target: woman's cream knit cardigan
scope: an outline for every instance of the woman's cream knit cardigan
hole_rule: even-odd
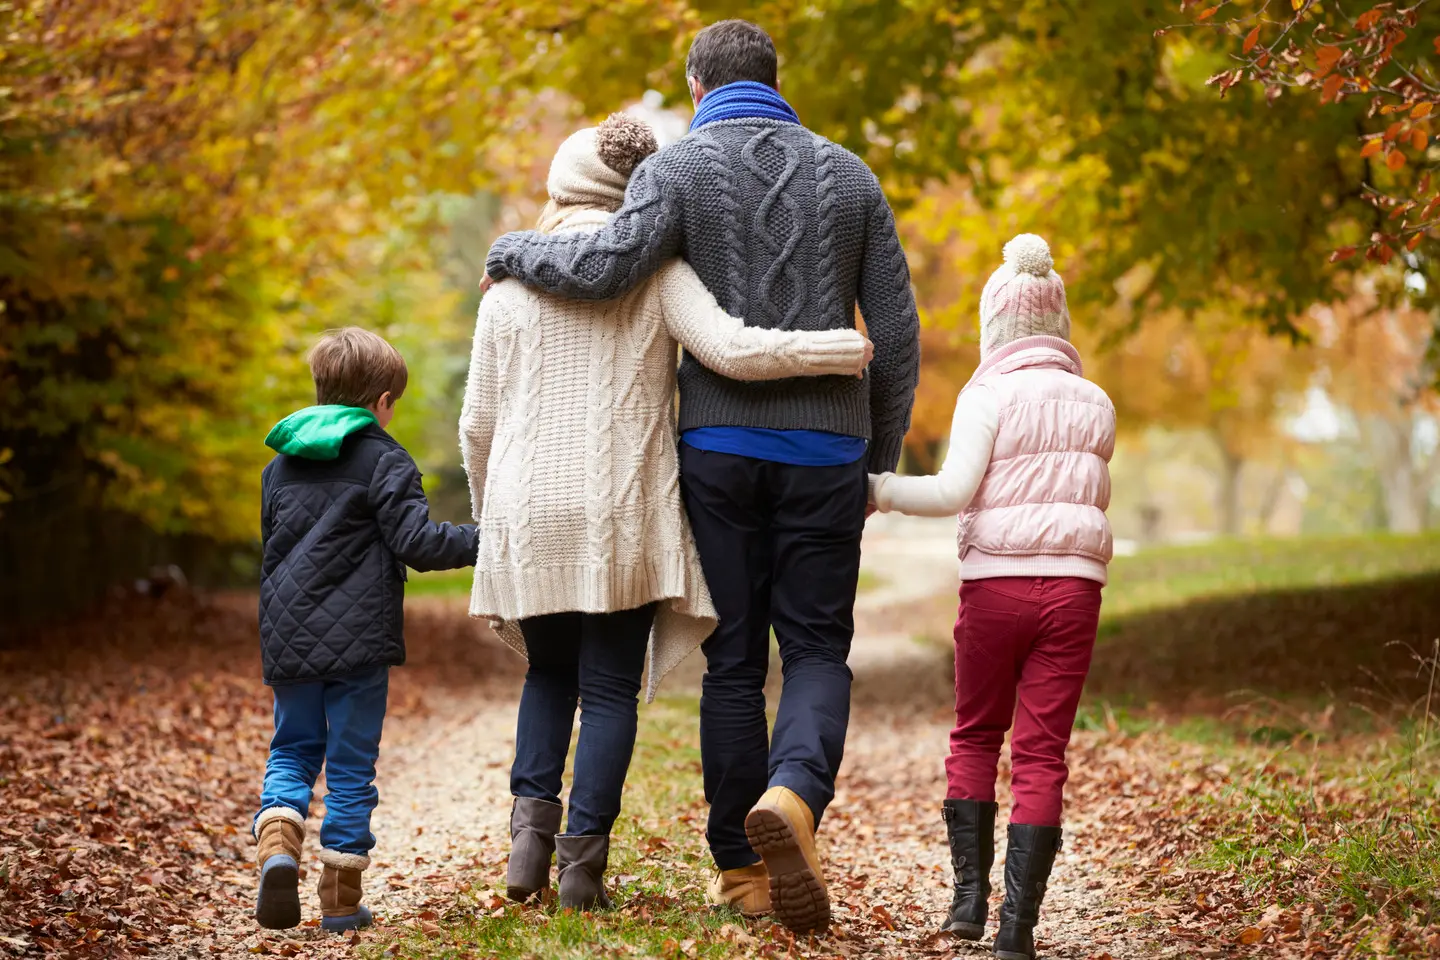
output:
[[[854,330],[798,333],[752,328],[723,311],[686,262],[676,259],[625,297],[606,302],[569,301],[505,280],[487,292],[480,307],[461,421],[461,445],[481,540],[469,613],[504,621],[500,635],[523,655],[524,642],[515,620],[564,611],[609,612],[659,602],[649,654],[647,698],[652,701],[660,679],[712,633],[717,621],[679,493],[674,410],[677,341],[704,364],[733,380],[758,380],[800,375],[857,374],[864,361],[864,338]],[[609,217],[603,210],[570,209],[561,229],[595,229]]]

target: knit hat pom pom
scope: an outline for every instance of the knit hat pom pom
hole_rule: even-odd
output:
[[[1046,277],[1053,268],[1053,261],[1048,245],[1044,239],[1034,234],[1019,234],[1003,247],[1003,261],[1017,272],[1030,274],[1039,277]]]
[[[647,123],[623,113],[613,113],[596,127],[596,150],[601,160],[607,167],[628,178],[642,161],[658,150],[658,144],[654,131]]]

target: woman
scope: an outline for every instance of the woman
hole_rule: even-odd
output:
[[[687,263],[677,259],[627,295],[610,302],[569,301],[507,281],[492,288],[480,307],[461,426],[461,440],[481,542],[469,613],[502,621],[502,636],[530,660],[518,717],[507,893],[520,901],[549,886],[550,854],[556,854],[561,906],[609,907],[602,878],[635,738],[637,697],[649,650],[649,700],[661,678],[713,631],[716,619],[679,496],[673,403],[678,342],[706,365],[735,380],[757,380],[802,375],[858,375],[869,358],[869,343],[855,330],[796,333],[750,328],[722,311]],[[594,231],[622,204],[629,175],[657,146],[651,129],[620,113],[565,140],[551,165],[541,231]],[[582,715],[566,831],[561,835],[559,794],[578,697]]]

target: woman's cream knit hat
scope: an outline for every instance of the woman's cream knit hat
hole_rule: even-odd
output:
[[[1003,251],[1004,263],[988,280],[982,293],[980,307],[980,345],[982,358],[1008,343],[1028,336],[1047,335],[1069,340],[1070,320],[1063,281],[1053,268],[1053,261],[1046,240],[1034,234],[1020,234],[1007,243]]]
[[[548,194],[555,203],[564,206],[593,206],[613,211],[621,205],[631,174],[644,159],[659,149],[653,130],[644,122],[623,113],[614,113],[596,127],[583,129],[573,134],[563,142],[552,161],[547,181]]]

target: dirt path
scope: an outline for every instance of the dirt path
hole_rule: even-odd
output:
[[[365,878],[365,899],[384,925],[416,920],[424,924],[452,903],[456,894],[484,875],[498,871],[508,844],[508,768],[513,755],[515,703],[497,691],[494,697],[448,694],[430,703],[426,715],[401,719],[388,729],[376,779],[382,800],[372,822],[377,841],[373,863]],[[272,932],[258,930],[251,915],[254,886],[254,869],[247,861],[217,875],[224,905],[212,926],[186,932],[157,954],[162,957],[237,956],[249,953],[289,953],[301,947],[305,956],[344,955],[349,949],[348,941],[324,934],[318,927],[319,905],[315,889],[319,869],[317,829],[323,813],[323,778],[317,789],[305,851],[305,870],[301,885],[303,915],[311,920],[294,931]]]
[[[948,901],[949,861],[939,807],[944,794],[943,761],[951,716],[949,652],[911,636],[917,604],[947,590],[954,581],[953,524],[884,517],[872,522],[864,553],[876,586],[862,594],[857,607],[857,638],[851,660],[856,675],[854,708],[844,773],[822,833],[836,906],[837,944],[852,954],[895,958],[979,951],[939,939],[934,933]],[[366,878],[366,899],[385,925],[434,922],[460,891],[496,882],[507,848],[508,784],[518,683],[511,677],[482,687],[427,694],[424,712],[401,716],[388,728],[379,766],[380,805],[375,817],[376,861]],[[1115,960],[1169,955],[1126,934],[1123,910],[1106,894],[1112,873],[1100,867],[1090,840],[1108,826],[1082,808],[1070,812],[1067,847],[1050,888],[1040,934],[1043,956],[1076,960],[1108,954]],[[342,955],[351,945],[309,926],[282,933],[258,932],[249,916],[254,874],[249,862],[238,862],[216,876],[223,889],[213,925],[182,932],[160,955],[173,958],[254,953]],[[1074,780],[1077,790],[1106,771],[1090,743],[1079,743]],[[309,874],[302,883],[305,916],[319,916],[314,889],[316,841],[313,835],[306,849]],[[687,663],[666,692],[698,691],[699,657]]]

